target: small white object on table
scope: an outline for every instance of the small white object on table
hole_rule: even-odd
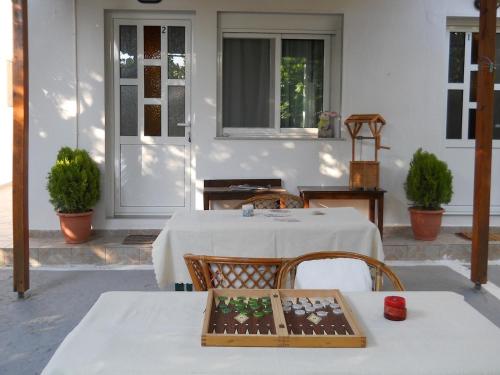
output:
[[[187,253],[207,255],[242,257],[294,257],[317,251],[350,251],[370,256],[380,260],[384,259],[383,248],[378,227],[353,208],[326,208],[319,209],[256,210],[253,217],[243,217],[241,210],[223,210],[180,212],[172,216],[154,243],[152,255],[157,281],[161,288],[171,287],[174,282],[191,282],[183,257]]]
[[[407,300],[408,319],[401,322],[387,321],[383,316],[384,297],[390,293],[376,292],[344,293],[367,339],[367,348],[267,348],[201,347],[202,320],[207,296],[206,292],[181,293],[177,292],[110,292],[102,295],[76,328],[66,337],[44,370],[43,375],[70,374],[74,375],[115,374],[213,374],[217,375],[236,374],[335,374],[392,375],[498,374],[500,367],[500,329],[464,301],[462,296],[447,292],[397,292]]]

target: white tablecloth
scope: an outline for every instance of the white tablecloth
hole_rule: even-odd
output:
[[[196,211],[177,213],[169,220],[153,245],[152,259],[159,287],[171,287],[173,282],[191,282],[183,257],[187,253],[224,256],[257,257],[295,257],[309,252],[322,251],[350,251],[368,255],[383,261],[383,248],[378,228],[355,209],[351,208],[328,208],[324,209],[301,209],[285,210],[287,217],[269,217],[270,214],[278,215],[268,210],[256,210],[254,217],[242,217],[241,210]],[[324,215],[313,214],[321,211]]]
[[[66,337],[44,370],[43,375],[146,374],[213,374],[218,375],[257,374],[326,374],[401,375],[500,374],[500,330],[463,300],[462,296],[447,292],[403,292],[398,294],[407,297],[408,319],[402,322],[387,321],[383,316],[383,299],[387,292],[344,293],[367,337],[367,348],[318,349],[314,348],[226,348],[201,346],[201,329],[207,294],[203,292],[112,292],[103,294],[77,327]]]

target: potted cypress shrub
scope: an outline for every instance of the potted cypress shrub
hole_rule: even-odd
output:
[[[87,151],[80,149],[73,149],[69,147],[62,147],[58,153],[56,162],[49,173],[47,187],[50,197],[50,201],[54,207],[59,218],[61,230],[67,243],[77,244],[87,241],[91,233],[92,207],[96,204],[100,197],[100,172],[96,163],[92,160]]]
[[[415,239],[420,240],[426,240],[430,241],[435,239],[439,233],[441,226],[442,217],[444,210],[440,205],[449,203],[453,195],[452,182],[453,176],[446,163],[438,159],[434,154],[424,151],[420,148],[414,153],[410,166],[404,187],[408,201],[413,202],[413,206],[409,208],[412,228]]]

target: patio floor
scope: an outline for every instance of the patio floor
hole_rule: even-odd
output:
[[[40,373],[62,340],[78,323],[87,312],[101,293],[108,291],[157,291],[153,270],[116,270],[104,271],[100,270],[84,271],[67,270],[63,271],[36,270],[32,271],[32,285],[31,296],[24,300],[18,300],[15,293],[12,293],[12,280],[11,269],[4,268],[0,270],[0,344],[0,371],[1,375],[22,374],[36,374]],[[484,288],[478,291],[473,288],[467,278],[446,266],[403,266],[394,268],[405,284],[407,290],[447,290],[462,294],[466,301],[500,328],[500,300]],[[500,290],[500,266],[491,266],[489,278],[497,284],[490,284],[490,290]],[[409,306],[411,315],[411,300]]]

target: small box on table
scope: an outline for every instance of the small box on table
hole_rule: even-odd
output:
[[[379,188],[379,161],[350,161],[350,189],[375,189]]]

